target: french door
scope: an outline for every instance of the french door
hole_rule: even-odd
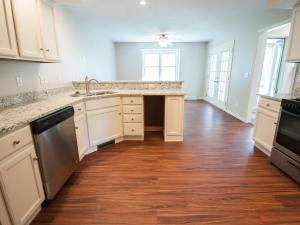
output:
[[[209,57],[209,61],[207,79],[207,89],[206,96],[208,101],[217,106],[223,109],[225,109],[227,101],[229,84],[230,77],[232,64],[233,48],[229,47],[231,48],[226,48],[216,52],[212,53]]]

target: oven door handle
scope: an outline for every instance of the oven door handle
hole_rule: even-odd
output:
[[[300,170],[300,167],[292,162],[288,160],[287,161],[288,163],[294,167]]]
[[[284,113],[294,117],[300,118],[300,115],[296,113],[291,112],[284,109],[282,109],[282,113]]]

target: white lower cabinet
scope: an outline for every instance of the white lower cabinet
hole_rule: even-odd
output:
[[[276,131],[277,123],[279,115],[280,107],[280,102],[262,97],[261,97],[259,101],[256,117],[255,127],[254,130],[253,139],[255,142],[256,147],[263,151],[266,155],[270,156],[273,146],[273,142]]]
[[[11,219],[14,225],[21,225],[26,224],[31,221],[41,206],[41,203],[45,200],[40,174],[38,163],[33,144],[31,144],[16,152],[12,155],[4,159],[0,163],[0,182],[3,195],[8,210],[10,214]]]
[[[164,130],[165,141],[183,141],[183,130],[184,110],[184,100],[183,96],[166,96],[165,99],[165,132]]]
[[[122,136],[122,115],[120,106],[116,106],[118,107],[113,107],[102,109],[95,110],[87,112],[88,128],[89,132],[90,146],[94,146],[102,144],[109,141],[113,140]]]
[[[89,139],[87,126],[87,122],[85,113],[75,117],[75,126],[77,139],[79,158],[80,156],[80,160],[82,159],[85,153],[89,147]]]
[[[2,197],[1,189],[0,192],[0,224],[3,225],[11,225],[11,223],[8,212],[6,208],[6,207],[3,196]]]

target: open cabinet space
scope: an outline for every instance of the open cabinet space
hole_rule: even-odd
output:
[[[163,138],[163,134],[165,121],[165,96],[144,96],[144,116],[145,134],[146,138],[148,136],[146,135],[151,135],[150,132],[155,132],[160,135],[162,139]]]

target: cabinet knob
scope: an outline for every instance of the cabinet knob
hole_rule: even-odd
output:
[[[40,51],[44,51],[44,48],[40,48]]]
[[[267,107],[270,107],[270,104],[266,104]]]
[[[134,118],[132,118],[131,121],[134,121]]]
[[[120,116],[122,113],[119,113]]]
[[[50,49],[46,49],[46,52],[50,52]]]
[[[83,109],[79,108],[76,110],[80,111]]]
[[[136,130],[134,129],[130,130],[133,132]]]
[[[80,128],[76,127],[74,128],[77,130]]]
[[[135,101],[131,100],[131,104],[132,103]]]
[[[13,141],[14,146],[15,145],[19,145],[20,144],[20,140],[16,140],[18,141]]]
[[[33,156],[33,160],[36,161],[39,159],[36,155],[34,158]]]
[[[131,112],[134,112],[134,110],[131,110]]]

